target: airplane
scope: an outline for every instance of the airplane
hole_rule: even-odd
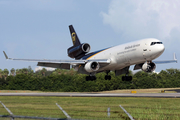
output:
[[[67,49],[67,53],[69,57],[75,59],[73,60],[58,60],[36,59],[23,59],[9,58],[5,52],[3,50],[4,56],[5,54],[6,59],[12,60],[29,61],[38,62],[37,66],[52,67],[54,68],[67,69],[73,68],[80,73],[85,74],[87,74],[86,78],[87,82],[89,80],[96,80],[96,78],[95,74],[101,72],[106,72],[107,75],[105,75],[105,80],[111,80],[111,76],[107,74],[111,71],[115,71],[115,75],[118,76],[116,75],[126,74],[122,78],[123,81],[131,81],[133,76],[129,76],[129,68],[131,65],[135,65],[134,70],[142,69],[143,71],[148,72],[152,72],[156,69],[156,64],[177,62],[176,56],[174,52],[174,59],[172,60],[160,61],[152,61],[157,58],[164,52],[165,48],[163,44],[160,40],[153,38],[148,38],[124,44],[118,45],[119,46],[110,47],[93,52],[89,53],[91,48],[91,46],[87,43],[81,43],[72,25],[69,25],[70,34],[72,39],[73,45],[73,46]]]

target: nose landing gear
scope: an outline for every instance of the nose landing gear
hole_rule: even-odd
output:
[[[96,80],[96,76],[93,74],[88,75],[90,76],[86,76],[86,81],[92,80]]]
[[[130,71],[127,71],[126,76],[122,76],[122,81],[131,81],[132,80],[132,76],[128,76],[129,72]]]
[[[96,80],[96,76],[86,76],[86,81],[92,80]]]

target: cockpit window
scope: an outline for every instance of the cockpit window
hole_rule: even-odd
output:
[[[164,44],[161,42],[152,42],[151,45],[160,44]]]

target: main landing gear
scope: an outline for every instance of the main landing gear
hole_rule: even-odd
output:
[[[90,81],[91,79],[91,81],[96,80],[96,76],[93,74],[88,75],[90,76],[86,76],[86,81]],[[105,80],[111,80],[111,76],[107,74],[111,71],[106,71],[107,76],[106,74],[105,76]]]
[[[126,74],[126,76],[122,76],[122,81],[131,81],[132,80],[132,76],[128,76],[129,72],[129,69]]]
[[[131,81],[132,80],[132,76],[122,76],[122,81]]]
[[[111,76],[107,74],[111,71],[106,71],[107,76],[106,74],[105,79],[106,80],[111,80]]]
[[[122,77],[122,81],[131,81],[132,80],[132,76],[128,76],[129,72],[129,70],[124,77],[123,75]],[[96,80],[96,76],[93,74],[88,75],[90,76],[86,76],[86,81],[90,81],[91,79],[91,81]],[[106,74],[105,76],[105,80],[111,80],[111,76],[107,74],[111,71],[106,71],[107,76]]]
[[[110,75],[106,75],[105,78],[105,80],[111,80],[111,76]]]
[[[88,76],[86,76],[86,81],[92,80],[96,80],[96,76],[90,75]]]

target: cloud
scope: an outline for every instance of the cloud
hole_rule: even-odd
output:
[[[179,40],[180,28],[180,18],[179,14],[180,8],[180,1],[176,0],[145,0],[112,0],[112,1],[109,6],[108,12],[102,12],[101,15],[103,16],[103,20],[104,24],[110,25],[116,32],[120,33],[125,40],[129,40],[140,39],[150,37],[152,37],[160,39],[164,41],[177,41]]]
[[[56,68],[47,67],[43,67],[39,66],[35,68],[35,72],[43,69],[44,68],[48,71],[54,71],[55,69]]]

